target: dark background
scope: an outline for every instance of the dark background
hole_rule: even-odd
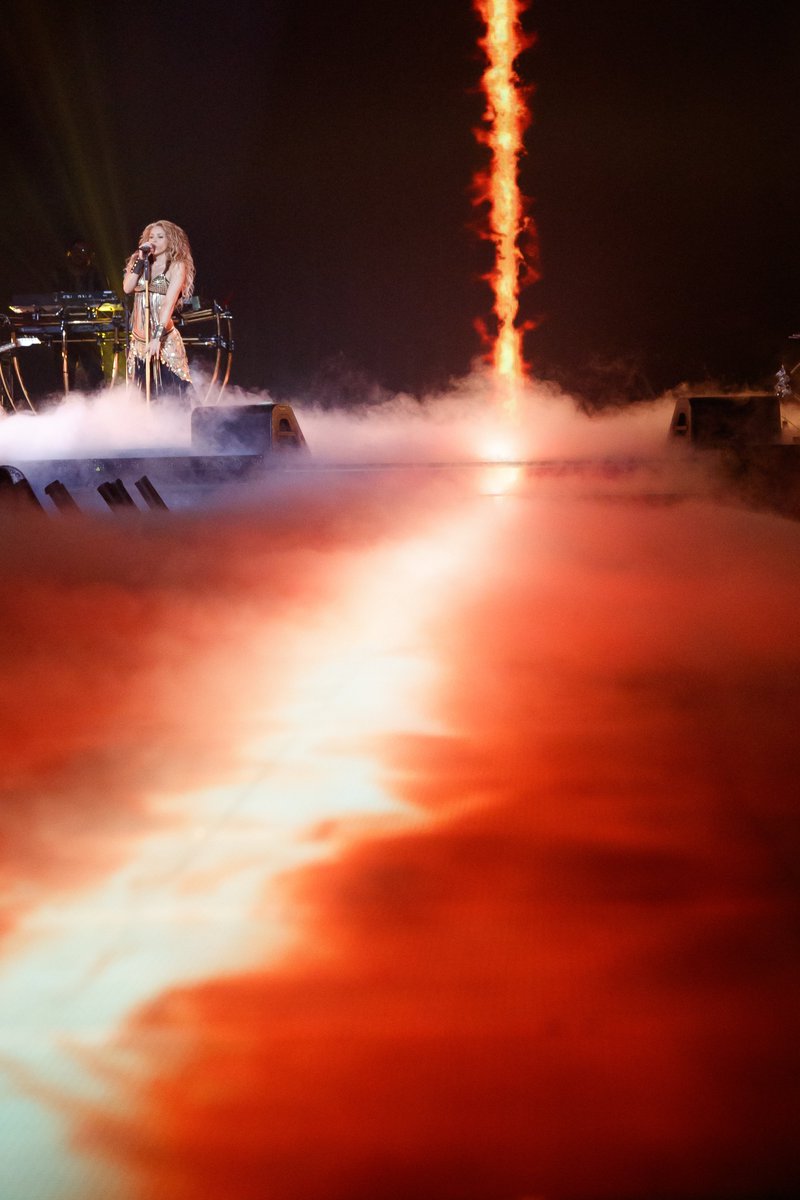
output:
[[[72,2],[6,6],[3,19],[5,152],[0,231],[0,304],[16,293],[47,289],[66,242],[78,232],[93,241],[116,287],[124,258],[149,220],[168,217],[185,227],[193,244],[200,296],[231,305],[238,339],[232,382],[273,391],[353,402],[368,394],[370,383],[422,393],[467,372],[482,348],[473,322],[489,314],[488,248],[472,230],[471,177],[487,160],[471,132],[481,118],[479,22],[469,0],[346,1],[325,6],[303,0],[242,0],[228,5],[200,1],[128,7]],[[800,253],[797,213],[800,153],[796,135],[800,12],[791,3],[678,0],[657,7],[632,0],[534,0],[523,20],[538,42],[520,58],[520,74],[535,89],[522,178],[539,231],[542,280],[523,295],[522,316],[540,323],[525,341],[534,376],[555,379],[591,400],[645,397],[682,380],[719,379],[735,384],[764,382],[793,348],[787,337],[800,325],[795,279]]]

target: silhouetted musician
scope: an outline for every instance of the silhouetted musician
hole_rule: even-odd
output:
[[[81,237],[75,237],[67,248],[64,261],[55,273],[54,282],[59,292],[65,295],[84,296],[101,293],[108,288],[108,282],[102,275],[95,262],[92,247]],[[65,392],[75,387],[76,369],[79,364],[85,376],[87,390],[94,390],[104,384],[104,374],[100,346],[94,337],[86,339],[73,338],[54,348],[54,361],[58,374],[59,384],[63,385]]]

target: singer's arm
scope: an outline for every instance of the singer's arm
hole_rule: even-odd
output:
[[[123,279],[123,293],[128,294],[133,292],[138,284],[144,269],[145,263],[145,257],[140,253],[130,260],[125,272]]]

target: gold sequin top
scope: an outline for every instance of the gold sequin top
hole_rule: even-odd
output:
[[[135,360],[144,360],[146,347],[145,334],[145,285],[140,282],[134,292],[134,299],[130,350],[128,360],[128,373],[132,376],[134,372]],[[184,344],[179,332],[174,327],[162,337],[159,361],[181,379],[190,382],[191,378]],[[149,286],[150,316],[150,327],[151,333],[160,321],[160,316],[169,285],[169,281],[166,273],[161,273],[151,280]]]

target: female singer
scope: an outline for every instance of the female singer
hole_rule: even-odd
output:
[[[190,299],[193,291],[195,270],[188,238],[185,231],[171,221],[161,220],[147,225],[142,233],[138,249],[127,260],[122,291],[134,294],[134,302],[130,344],[127,367],[128,378],[141,388],[146,388],[146,371],[151,371],[150,386],[156,397],[175,393],[188,401],[191,385],[191,378],[183,340],[173,322],[173,314],[179,301]],[[146,289],[149,296],[149,337],[148,341],[145,303]],[[142,277],[149,264],[149,282],[147,289]]]

